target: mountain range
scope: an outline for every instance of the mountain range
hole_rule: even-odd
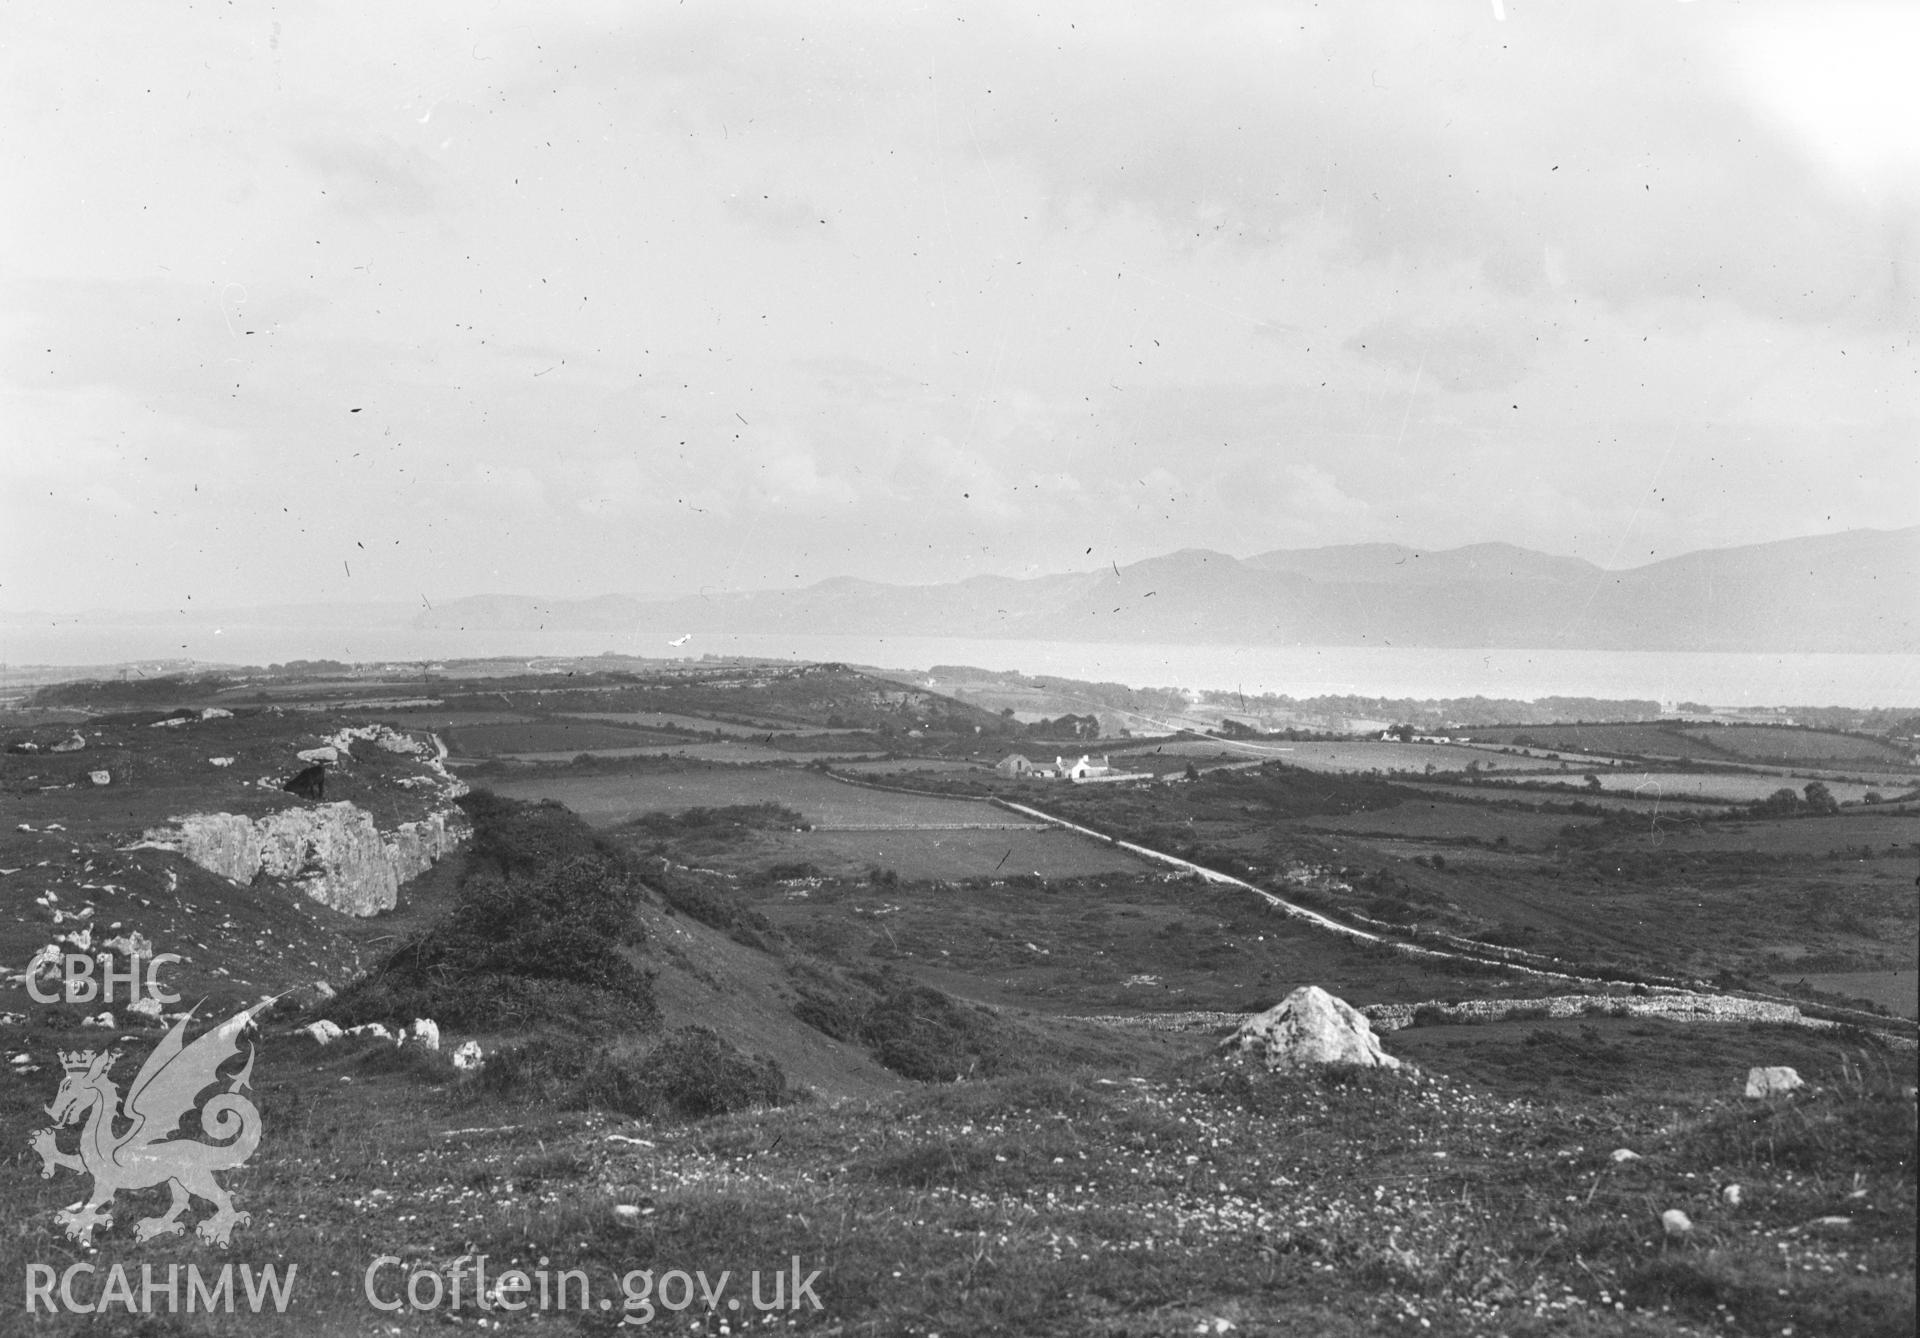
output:
[[[441,602],[413,619],[416,629],[574,630],[643,628],[701,633],[994,637],[1062,641],[1742,652],[1920,653],[1920,526],[1890,531],[1862,530],[1695,552],[1637,567],[1616,570],[1497,542],[1435,551],[1383,543],[1275,550],[1244,558],[1192,548],[1124,566],[1027,578],[984,576],[930,586],[902,586],[837,577],[795,590],[765,590],[650,600],[617,594],[573,601],[490,594]]]

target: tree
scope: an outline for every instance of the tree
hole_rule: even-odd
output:
[[[1821,781],[1813,781],[1805,786],[1803,792],[1806,804],[1813,812],[1821,814],[1830,814],[1838,811],[1839,805],[1829,788]]]

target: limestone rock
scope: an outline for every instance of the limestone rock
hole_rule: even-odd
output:
[[[484,1062],[483,1050],[477,1041],[470,1039],[461,1043],[454,1051],[451,1058],[454,1069],[461,1071],[471,1071],[480,1068]]]
[[[334,1022],[323,1019],[314,1022],[305,1027],[299,1029],[300,1034],[307,1035],[319,1044],[324,1046],[340,1039],[345,1032]]]
[[[112,778],[110,770],[92,770],[88,773],[90,783],[95,786],[106,786],[111,784]]]
[[[1750,1067],[1744,1094],[1750,1098],[1760,1098],[1792,1091],[1805,1085],[1795,1069],[1787,1066]]]
[[[1680,1209],[1667,1209],[1662,1212],[1661,1217],[1664,1231],[1668,1237],[1676,1239],[1684,1237],[1693,1230],[1693,1225],[1688,1215]]]
[[[333,763],[339,761],[339,751],[335,746],[327,745],[297,752],[296,757],[301,761],[308,763]]]
[[[429,1050],[437,1051],[440,1047],[440,1034],[438,1025],[434,1020],[416,1018],[413,1023],[409,1034],[419,1044]]]
[[[378,831],[370,814],[347,801],[279,810],[254,820],[230,813],[194,814],[177,820],[177,827],[147,831],[143,843],[177,851],[193,862],[236,883],[247,884],[259,873],[295,883],[311,898],[337,910],[365,917],[395,906],[399,883],[425,870],[465,839],[465,827],[456,814],[436,813],[427,821],[403,825],[391,841]]]
[[[82,734],[75,732],[62,742],[52,745],[49,751],[56,753],[66,753],[84,750],[87,746],[87,741]]]
[[[1268,1069],[1286,1069],[1335,1063],[1398,1069],[1402,1062],[1383,1051],[1366,1017],[1342,1000],[1314,985],[1299,987],[1273,1008],[1246,1022],[1221,1048],[1251,1052],[1264,1058]]]

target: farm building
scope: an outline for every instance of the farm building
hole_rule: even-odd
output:
[[[1034,771],[1033,763],[1023,755],[1015,753],[1007,756],[997,763],[994,769],[998,775],[1018,778],[1031,776]]]

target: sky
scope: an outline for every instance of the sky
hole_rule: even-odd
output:
[[[1920,520],[1920,6],[1649,0],[1002,4],[496,3],[12,6],[0,41],[0,609],[178,608],[516,593],[561,597],[792,586],[840,575],[908,583],[1096,568],[1196,546],[1235,554],[1381,539],[1435,549],[1494,539],[1622,567],[1702,548]]]

